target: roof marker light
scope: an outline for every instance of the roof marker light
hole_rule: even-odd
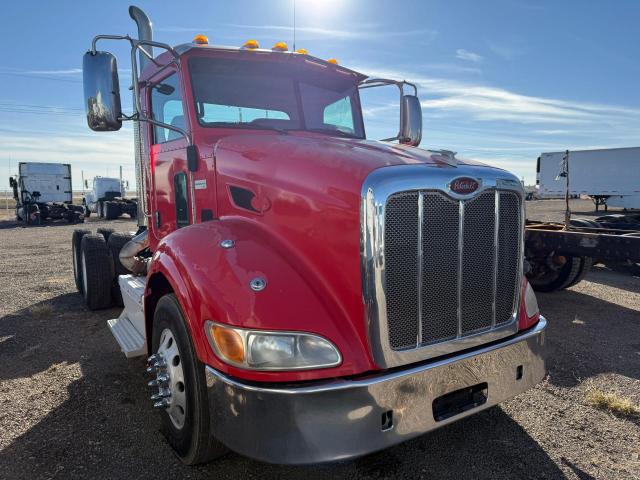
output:
[[[272,51],[277,51],[284,52],[288,51],[288,46],[283,42],[278,42],[272,47]]]
[[[327,60],[327,63],[330,63],[336,65],[338,64],[337,60],[334,58],[332,58]]]
[[[295,51],[297,52],[296,53],[304,55],[308,55],[308,51],[305,49],[299,49]]]
[[[209,43],[208,38],[208,37],[202,34],[197,34],[193,39],[193,43],[199,45],[206,45]]]
[[[254,39],[250,39],[245,42],[241,48],[249,50],[260,49],[258,41]]]

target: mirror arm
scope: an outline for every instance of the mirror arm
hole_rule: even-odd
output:
[[[405,80],[400,81],[396,80],[381,78],[369,78],[360,82],[358,86],[359,89],[375,88],[383,86],[394,85],[398,87],[400,95],[400,125],[398,134],[394,137],[380,140],[385,142],[398,140],[401,141],[401,132],[403,131],[403,127],[402,123],[404,118],[404,111],[405,107],[403,102],[404,92],[404,87],[407,86],[413,87],[416,98],[418,93],[417,87],[414,83],[408,82]]]

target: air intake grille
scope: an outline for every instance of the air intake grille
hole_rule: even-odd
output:
[[[384,246],[385,270],[384,282],[390,347],[394,350],[405,350],[462,337],[501,326],[509,322],[515,310],[518,290],[521,234],[521,199],[515,192],[488,190],[471,199],[463,201],[456,200],[436,191],[417,191],[401,192],[391,195],[386,203]]]

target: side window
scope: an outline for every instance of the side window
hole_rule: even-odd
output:
[[[323,122],[328,125],[332,125],[337,127],[341,130],[345,130],[351,133],[354,133],[353,117],[350,98],[349,97],[345,97],[325,107],[323,115]]]
[[[151,106],[153,119],[184,129],[186,128],[183,109],[181,92],[179,86],[177,74],[173,74],[153,86],[151,90]],[[180,138],[184,138],[178,132],[154,125],[154,143],[157,144],[166,142]]]
[[[188,199],[187,198],[187,182],[185,173],[181,172],[174,176],[174,187],[176,211],[176,222],[178,228],[189,225]]]

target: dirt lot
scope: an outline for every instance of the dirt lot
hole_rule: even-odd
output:
[[[613,415],[588,405],[584,395],[591,388],[617,392],[640,404],[640,278],[601,267],[594,269],[585,282],[560,293],[538,295],[541,309],[548,319],[549,376],[540,386],[502,405],[396,447],[355,461],[311,467],[284,467],[262,464],[231,453],[216,463],[195,468],[182,467],[159,434],[159,422],[150,405],[142,361],[126,361],[108,331],[105,321],[118,315],[117,309],[91,313],[85,308],[73,284],[69,240],[74,226],[65,225],[23,228],[1,217],[0,225],[0,479],[69,478],[338,478],[397,478],[506,479],[519,478],[623,479],[640,478],[640,418]],[[561,219],[561,201],[530,202],[530,218]],[[133,222],[122,220],[108,223],[117,230],[132,230]],[[576,201],[576,210],[592,211],[591,205]],[[87,225],[94,228],[105,224],[92,220]]]

